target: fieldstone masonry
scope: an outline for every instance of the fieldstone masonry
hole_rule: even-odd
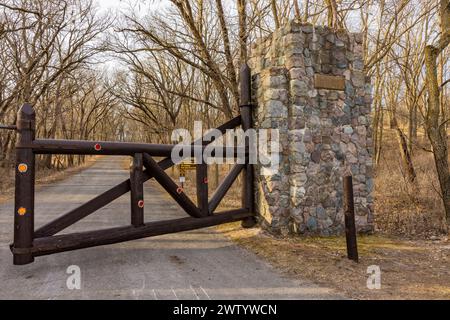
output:
[[[343,194],[342,177],[347,174],[353,175],[357,226],[359,232],[370,232],[373,228],[372,132],[370,116],[371,110],[371,91],[370,80],[365,76],[362,54],[362,36],[341,31],[334,31],[329,28],[291,22],[253,45],[250,62],[252,70],[254,101],[257,105],[254,110],[255,128],[278,129],[281,144],[280,151],[281,160],[279,171],[269,176],[260,175],[261,167],[257,167],[257,206],[265,226],[274,232],[284,234],[334,235],[344,233]]]

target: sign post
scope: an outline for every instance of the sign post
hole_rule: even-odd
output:
[[[182,162],[179,166],[179,181],[182,189],[184,189],[184,184],[186,181],[186,172],[188,171],[192,171],[196,170],[197,166],[197,165],[192,162],[192,160],[189,162]]]

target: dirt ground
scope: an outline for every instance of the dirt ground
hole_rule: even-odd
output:
[[[353,299],[450,299],[450,241],[445,237],[434,241],[414,240],[409,241],[385,237],[380,235],[359,237],[358,242],[360,262],[356,263],[346,259],[346,246],[344,237],[324,238],[281,238],[270,235],[258,228],[250,229],[242,229],[238,222],[217,227],[218,230],[240,245],[262,257],[275,267],[281,270],[290,276],[295,275],[308,278],[320,285],[326,285]],[[367,285],[368,274],[367,268],[373,265],[379,266],[381,270],[381,290],[368,290]]]

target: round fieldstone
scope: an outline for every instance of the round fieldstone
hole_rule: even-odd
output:
[[[312,231],[316,231],[317,229],[317,222],[316,218],[312,217],[309,217],[307,221],[307,225],[306,225],[309,230]]]
[[[326,219],[327,217],[326,211],[322,206],[318,206],[316,209],[316,215],[318,219]]]
[[[311,160],[316,163],[320,163],[321,157],[321,152],[319,151],[314,151],[311,155]]]

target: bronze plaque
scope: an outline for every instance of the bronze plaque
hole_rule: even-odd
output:
[[[345,89],[345,77],[343,76],[334,76],[319,74],[315,74],[315,88],[318,89],[337,90],[344,91]]]

